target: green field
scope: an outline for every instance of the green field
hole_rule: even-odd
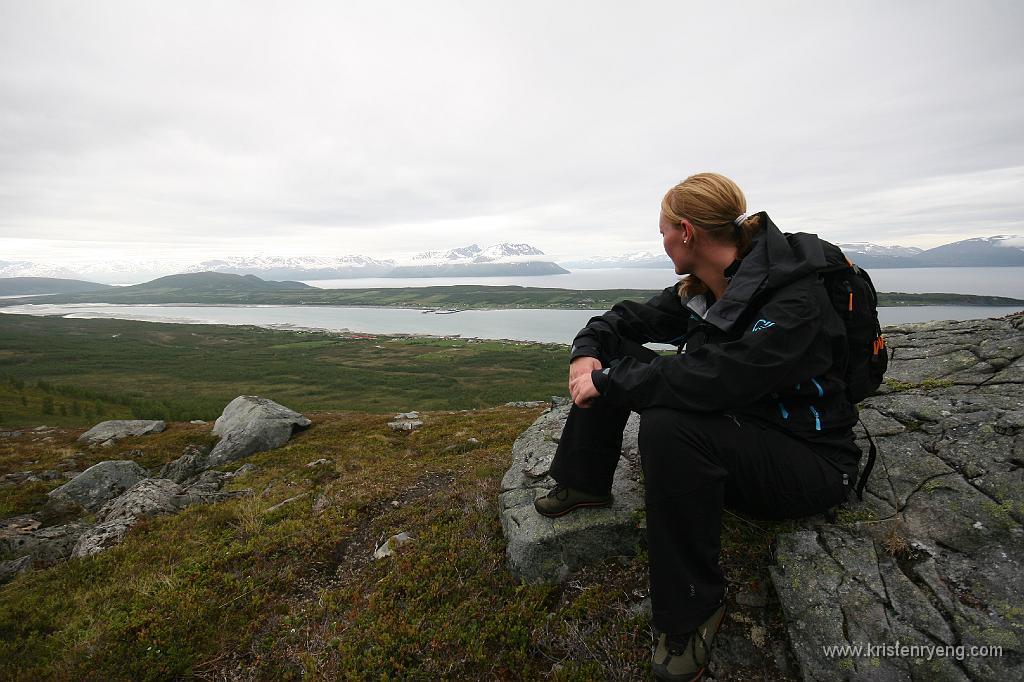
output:
[[[350,336],[316,332],[276,331],[253,327],[165,324],[112,320],[82,320],[0,314],[0,425],[15,427],[43,424],[54,426],[88,425],[98,418],[160,418],[181,421],[216,418],[228,401],[241,394],[266,395],[296,410],[353,410],[379,413],[396,411],[481,408],[516,400],[537,400],[566,393],[567,347],[513,342]]]

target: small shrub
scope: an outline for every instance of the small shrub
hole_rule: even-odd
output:
[[[902,523],[897,520],[890,524],[881,541],[883,549],[891,556],[895,558],[911,558],[914,554],[905,528]]]

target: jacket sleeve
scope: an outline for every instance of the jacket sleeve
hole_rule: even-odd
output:
[[[707,343],[692,352],[670,356],[659,356],[649,363],[642,363],[626,357],[614,367],[594,372],[595,386],[605,399],[637,411],[655,406],[702,411],[715,411],[757,402],[795,376],[822,374],[832,365],[831,344],[825,332],[818,301],[805,290],[781,292],[763,306],[755,320],[747,323],[741,337],[720,343]]]
[[[640,344],[651,342],[669,343],[685,334],[688,316],[681,303],[677,290],[678,284],[667,288],[644,304],[634,301],[624,301],[613,306],[611,310],[590,320],[574,339],[571,352],[570,361],[581,356],[597,357],[605,365],[620,354],[621,343],[623,339]]]

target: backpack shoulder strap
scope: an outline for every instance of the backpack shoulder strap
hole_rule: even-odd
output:
[[[863,422],[858,416],[858,421],[864,429],[869,442],[869,453],[867,462],[862,470],[855,487],[855,490],[858,500],[863,501],[863,492],[874,465],[877,453],[877,448],[869,431]]]

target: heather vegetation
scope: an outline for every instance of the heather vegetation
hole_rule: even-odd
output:
[[[0,589],[0,677],[6,679],[339,679],[636,679],[646,676],[651,636],[642,600],[647,596],[645,554],[624,557],[589,568],[565,585],[535,586],[521,583],[508,572],[495,500],[512,441],[541,411],[501,407],[474,411],[424,413],[424,427],[410,434],[389,431],[386,416],[346,412],[309,413],[314,424],[284,447],[247,458],[257,470],[229,484],[232,489],[252,488],[253,495],[146,521],[120,545],[99,555],[24,574]],[[114,451],[79,450],[73,440],[81,430],[62,430],[47,441],[0,441],[0,473],[31,468],[58,468],[70,456],[82,467],[103,458],[129,456],[149,467],[176,457],[186,443],[209,443],[204,426],[174,423],[162,434],[124,440]],[[732,517],[726,521],[725,558],[732,580],[744,586],[767,560],[772,532]],[[3,516],[37,510],[56,481],[39,482],[33,496],[5,506]],[[374,546],[401,530],[414,538],[388,559],[372,560]],[[769,637],[783,637],[779,620]],[[321,458],[330,464],[307,467]]]

